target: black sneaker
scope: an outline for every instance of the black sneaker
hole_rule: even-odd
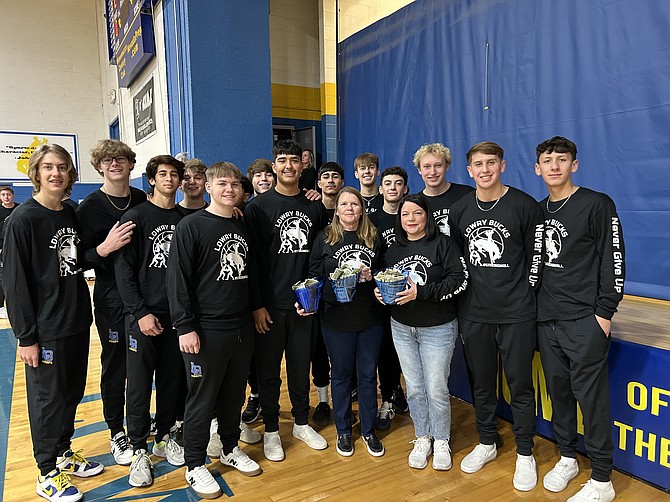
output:
[[[399,385],[392,391],[391,404],[395,413],[404,414],[409,410],[408,404],[403,391],[402,387]]]
[[[243,422],[249,424],[254,422],[260,417],[261,409],[258,397],[249,396],[246,407],[242,413],[241,418]]]
[[[330,422],[331,409],[328,403],[324,402],[319,402],[312,416],[312,422],[317,426],[322,428],[327,426]]]
[[[375,434],[361,436],[367,447],[367,449],[370,455],[377,457],[383,456],[385,452],[384,446],[379,439]]]
[[[338,436],[336,449],[338,454],[342,456],[348,457],[353,455],[354,449],[352,439],[350,434],[342,434]]]

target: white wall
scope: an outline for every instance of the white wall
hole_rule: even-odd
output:
[[[338,0],[339,14],[339,24],[338,43],[348,37],[385,17],[390,15],[405,6],[413,2],[415,0]]]
[[[2,0],[0,11],[0,121],[0,128],[7,130],[77,134],[82,181],[96,181],[96,174],[88,162],[88,151],[99,137],[106,136],[108,132],[102,114],[100,69],[97,47],[99,38],[95,3],[90,1],[72,0],[45,1],[41,0]]]

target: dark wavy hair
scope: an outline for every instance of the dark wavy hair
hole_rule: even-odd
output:
[[[425,198],[421,195],[417,194],[413,194],[404,197],[399,205],[396,218],[395,235],[395,239],[398,244],[404,246],[408,245],[411,241],[407,238],[407,232],[402,228],[401,219],[401,215],[403,207],[406,203],[413,203],[419,206],[426,214],[426,228],[425,228],[427,240],[433,240],[439,233],[438,226]]]

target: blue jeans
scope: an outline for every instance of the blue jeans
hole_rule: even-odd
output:
[[[381,321],[377,321],[371,326],[363,330],[355,332],[343,332],[334,330],[322,325],[322,331],[330,359],[331,365],[331,385],[333,405],[333,413],[338,434],[351,434],[351,382],[354,369],[356,369],[358,381],[358,395],[359,411],[362,435],[369,435],[374,433],[377,411],[377,380],[376,373],[384,329]]]
[[[407,398],[417,437],[430,436],[437,440],[450,440],[451,410],[448,383],[451,362],[458,330],[458,323],[456,319],[441,325],[428,327],[416,327],[408,326],[391,319],[391,324],[393,339],[400,362],[407,389]]]

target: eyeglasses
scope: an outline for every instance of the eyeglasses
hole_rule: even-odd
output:
[[[128,162],[128,157],[124,155],[118,155],[120,156],[111,157],[107,157],[102,159],[101,162],[103,165],[107,166],[111,165],[114,160],[118,163],[116,164],[122,164]]]

